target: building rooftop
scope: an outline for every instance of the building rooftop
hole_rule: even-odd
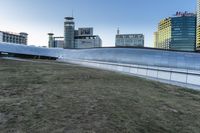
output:
[[[75,18],[73,17],[65,17],[66,20],[73,20]]]
[[[48,35],[54,35],[54,33],[48,33]]]
[[[0,32],[8,34],[16,35],[17,36],[21,36],[21,34],[24,34],[29,35],[27,33],[23,32],[18,33],[7,31],[0,31]]]

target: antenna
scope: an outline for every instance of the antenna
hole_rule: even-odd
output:
[[[121,34],[120,33],[119,26],[117,29],[117,35]]]
[[[197,10],[198,10],[197,6],[199,6],[199,4],[198,2],[196,7],[195,5],[195,12],[197,16]]]
[[[72,18],[73,16],[73,8],[72,10]]]

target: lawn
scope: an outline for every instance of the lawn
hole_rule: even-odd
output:
[[[62,63],[55,63],[51,60],[50,63],[28,62],[16,61],[0,59],[0,132],[5,133],[200,133],[200,92],[144,79],[108,71],[87,68],[75,65]]]

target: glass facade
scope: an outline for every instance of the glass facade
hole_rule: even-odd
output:
[[[196,16],[183,16],[181,17],[177,17],[171,18],[171,26],[172,24],[171,31],[171,40],[170,49],[175,50],[193,51],[196,49]]]

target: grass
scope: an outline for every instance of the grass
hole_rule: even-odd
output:
[[[57,64],[53,64],[13,61],[0,59],[0,132],[5,133],[200,133],[200,92],[186,89],[175,86],[164,84],[158,82],[150,81],[140,78],[128,76],[112,72],[86,68],[75,65],[65,64],[61,63]]]

